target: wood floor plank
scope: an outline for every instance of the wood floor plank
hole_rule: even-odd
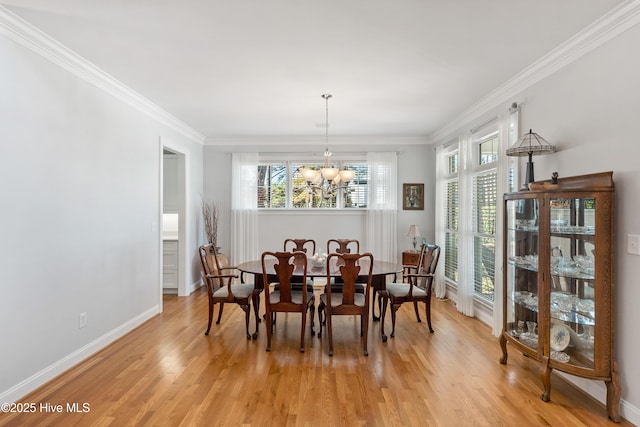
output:
[[[379,322],[369,322],[369,357],[362,356],[358,319],[344,316],[334,319],[334,356],[329,358],[326,328],[321,339],[311,336],[308,325],[304,353],[298,352],[300,315],[279,313],[270,352],[266,352],[266,334],[263,322],[257,341],[245,339],[243,311],[234,306],[226,307],[221,324],[213,325],[210,336],[203,335],[206,324],[207,303],[204,291],[200,289],[188,297],[165,296],[163,312],[129,334],[24,398],[23,402],[62,404],[77,402],[90,404],[89,413],[68,413],[0,414],[0,426],[210,426],[215,425],[278,426],[365,426],[571,426],[632,425],[627,422],[617,424],[607,420],[605,407],[553,374],[551,402],[538,399],[542,389],[538,363],[510,350],[508,365],[498,364],[501,351],[497,340],[480,321],[462,316],[449,301],[433,301],[433,334],[429,333],[425,322],[417,324],[412,306],[405,305],[398,311],[396,337],[381,343]]]

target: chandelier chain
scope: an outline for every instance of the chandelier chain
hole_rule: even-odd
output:
[[[325,151],[324,155],[326,160],[326,166],[330,168],[329,159],[332,153],[329,150],[329,141],[328,137],[329,127],[329,110],[328,105],[329,99],[333,96],[330,94],[323,94],[322,96],[325,100]]]

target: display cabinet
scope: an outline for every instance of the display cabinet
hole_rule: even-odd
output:
[[[504,194],[504,256],[503,329],[500,340],[503,355],[499,362],[507,363],[507,345],[542,363],[541,374],[544,390],[540,398],[547,402],[550,398],[550,376],[553,369],[586,378],[605,381],[607,388],[607,412],[612,421],[620,421],[619,404],[621,390],[614,355],[614,186],[612,172],[596,174],[532,183],[529,191]]]

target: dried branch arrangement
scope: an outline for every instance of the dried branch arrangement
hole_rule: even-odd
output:
[[[204,226],[208,241],[214,248],[217,247],[218,218],[218,206],[213,202],[202,200],[201,204],[202,208],[202,212],[204,219]]]

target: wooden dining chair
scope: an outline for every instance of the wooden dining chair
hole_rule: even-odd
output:
[[[311,292],[307,292],[307,287],[303,286],[293,290],[293,284],[291,280],[295,272],[302,275],[304,281],[306,281],[307,269],[307,257],[303,251],[294,252],[264,252],[261,257],[265,294],[265,302],[267,337],[267,344],[266,351],[270,351],[274,325],[275,325],[275,312],[299,312],[302,316],[300,342],[300,352],[304,352],[305,348],[304,342],[307,310],[311,313],[311,333],[314,337],[315,295]],[[273,267],[275,271],[275,277],[266,264],[270,260],[275,260]],[[269,288],[273,286],[273,291]]]
[[[289,238],[284,240],[284,244],[283,251],[301,251],[305,253],[308,257],[313,256],[316,252],[316,244],[315,240],[311,239],[293,239]]]
[[[208,311],[208,324],[205,335],[209,335],[212,323],[213,313],[215,304],[220,304],[218,316],[216,324],[220,323],[225,302],[239,305],[245,312],[245,317],[246,333],[247,339],[256,339],[258,335],[258,298],[261,290],[255,289],[254,284],[234,283],[234,279],[240,277],[236,274],[231,274],[225,273],[236,270],[236,267],[225,266],[221,266],[214,247],[211,245],[201,245],[199,250],[203,279],[207,287],[208,299],[209,304]],[[255,331],[252,336],[249,332],[249,325],[250,309],[252,300],[253,301],[256,324]]]
[[[389,300],[389,295],[386,286],[385,288],[374,293],[373,299],[377,296],[377,303],[380,317],[375,315],[375,304],[372,308],[372,316],[374,320],[380,320],[382,317],[382,338],[383,342],[387,342],[387,337],[384,331],[384,313],[386,310]],[[403,264],[402,267],[403,270],[402,275],[402,282],[408,283],[410,274],[416,274],[422,264],[425,251],[425,245],[424,242],[421,246],[421,250],[416,264]],[[417,304],[415,301],[413,306],[417,309]],[[397,275],[394,275],[394,280],[397,280]],[[420,321],[418,313],[416,312],[419,321]]]
[[[334,264],[338,266],[343,283],[338,292],[335,292],[333,286],[326,286],[325,291],[320,297],[318,308],[320,329],[317,337],[321,337],[323,328],[322,315],[326,317],[329,345],[329,356],[333,356],[333,340],[332,319],[333,315],[355,315],[360,316],[360,332],[364,356],[368,355],[367,339],[368,333],[369,309],[369,295],[372,283],[372,275],[374,259],[372,253],[358,254],[343,253],[345,254],[331,253],[327,259],[328,266]],[[368,260],[365,271],[361,272],[362,259]],[[367,282],[363,284],[357,283],[359,277],[367,277]],[[358,285],[363,285],[364,292],[357,292]],[[329,281],[331,273],[327,267],[327,280]]]
[[[386,285],[386,292],[391,307],[392,323],[392,328],[391,337],[395,337],[396,314],[401,305],[406,302],[412,302],[415,310],[417,321],[421,323],[418,307],[418,302],[423,302],[425,305],[425,312],[430,333],[434,332],[431,321],[431,308],[430,304],[433,284],[433,280],[440,253],[440,247],[436,245],[425,244],[422,247],[416,271],[405,274],[405,279],[408,282],[397,282]],[[386,312],[382,311],[382,322],[384,322]]]

